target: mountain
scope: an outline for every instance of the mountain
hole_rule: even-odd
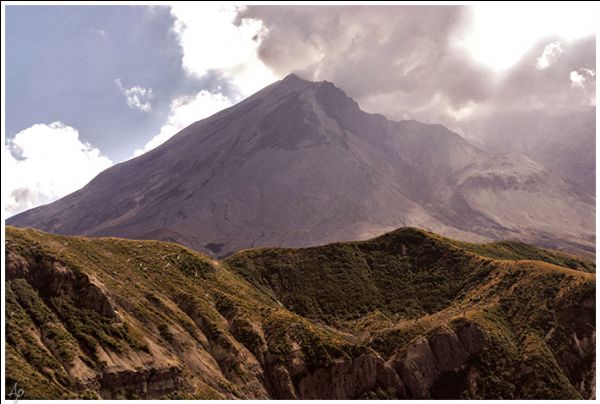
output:
[[[553,115],[537,111],[518,112],[506,113],[486,120],[485,124],[473,125],[474,136],[481,142],[484,147],[492,151],[515,154],[522,154],[562,176],[571,180],[580,185],[591,194],[595,196],[596,163],[595,165],[596,113],[594,106],[586,110]]]
[[[399,229],[368,241],[339,243],[303,249],[264,248],[239,252],[220,262],[174,243],[106,238],[87,238],[50,235],[32,229],[6,228],[6,399],[16,385],[27,399],[100,398],[266,399],[398,398],[575,399],[595,397],[595,265],[591,262],[513,242],[469,244],[411,228]]]
[[[225,256],[239,249],[258,246],[302,247],[336,241],[368,238],[404,226],[417,226],[467,241],[487,241],[497,239],[516,239],[542,246],[594,253],[595,198],[580,186],[551,172],[526,157],[494,154],[483,150],[442,126],[409,121],[393,122],[381,115],[364,113],[355,102],[330,82],[309,82],[291,74],[234,106],[189,126],[161,146],[139,157],[114,166],[101,173],[83,188],[53,203],[24,212],[7,220],[10,225],[35,228],[58,234],[108,236],[175,241],[214,256]]]

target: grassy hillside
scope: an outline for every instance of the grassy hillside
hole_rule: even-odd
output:
[[[337,358],[349,358],[365,349],[348,342],[346,337],[332,330],[320,327],[286,310],[215,261],[175,244],[150,241],[135,241],[109,238],[91,239],[50,235],[29,229],[23,230],[8,227],[7,232],[7,380],[7,386],[22,385],[28,398],[49,398],[98,397],[110,398],[161,397],[176,392],[180,398],[264,398],[272,395],[262,366],[276,367],[291,346],[298,345],[307,369]],[[149,385],[143,388],[127,387],[126,379],[148,384],[157,377],[166,388],[152,391]]]
[[[405,228],[365,242],[336,243],[320,247],[300,249],[259,249],[238,253],[225,261],[232,270],[242,275],[258,288],[279,300],[294,312],[359,336],[360,340],[386,357],[416,338],[456,319],[467,318],[483,325],[494,347],[479,358],[487,376],[480,384],[479,391],[467,392],[461,390],[460,395],[476,398],[533,398],[537,397],[576,398],[582,396],[574,385],[586,384],[589,390],[595,342],[595,266],[592,262],[514,242],[475,244],[456,242],[425,231]],[[573,341],[586,337],[589,351],[582,353]],[[529,381],[522,373],[529,370],[532,366],[534,374]],[[585,364],[581,369],[574,369],[581,359]],[[455,384],[455,378],[449,376],[448,386]],[[441,399],[450,397],[436,390]]]
[[[447,239],[431,233],[411,228],[404,228],[368,241],[336,243],[318,247],[299,249],[272,248],[246,251],[233,255],[224,261],[228,266],[264,292],[281,300],[285,306],[302,315],[325,321],[349,320],[359,318],[375,310],[397,318],[414,318],[433,313],[452,305],[456,298],[479,286],[497,266],[499,260],[512,260],[511,265],[518,266],[523,260],[536,260],[588,272],[595,272],[594,263],[518,243],[508,242],[485,244],[469,244]]]
[[[514,260],[537,260],[572,269],[580,270],[586,272],[595,273],[595,263],[591,260],[560,252],[534,247],[518,241],[504,241],[482,244],[470,243],[453,240],[447,240],[451,243],[458,247],[478,255],[495,259]]]
[[[570,266],[571,257],[512,243],[480,245],[460,243],[414,229],[402,229],[369,241],[341,243],[307,249],[261,249],[245,251],[219,262],[172,243],[104,238],[92,239],[51,235],[33,230],[6,228],[6,388],[8,393],[16,383],[28,398],[359,398],[589,398],[595,357],[595,276],[593,263],[581,260]]]

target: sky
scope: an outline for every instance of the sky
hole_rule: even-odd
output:
[[[381,6],[277,6],[179,5],[167,6],[5,6],[4,48],[5,89],[4,153],[5,211],[7,216],[55,200],[86,185],[100,171],[156,147],[188,125],[233,104],[292,72],[308,80],[330,80],[358,101],[364,110],[383,113],[391,119],[414,119],[445,124],[468,138],[480,120],[513,110],[542,110],[549,113],[595,106],[595,31],[599,21],[597,5]]]

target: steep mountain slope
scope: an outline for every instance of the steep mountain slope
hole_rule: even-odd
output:
[[[91,239],[53,235],[8,227],[6,237],[6,392],[16,384],[28,398],[121,397],[228,398],[587,398],[594,395],[595,347],[595,276],[593,263],[521,245],[467,245],[414,229],[401,229],[369,241],[341,243],[306,249],[261,249],[241,252],[220,263],[172,243],[105,238]],[[568,262],[575,270],[540,261],[521,260],[532,255],[558,263]],[[490,255],[509,255],[511,260],[497,260],[475,254],[482,251]]]
[[[330,82],[309,82],[291,75],[234,106],[188,127],[164,144],[140,157],[117,165],[103,172],[82,189],[54,203],[27,211],[9,219],[8,224],[63,234],[102,235],[175,241],[215,256],[223,256],[241,248],[257,246],[308,246],[334,241],[369,238],[401,226],[417,226],[465,240],[517,239],[543,246],[594,252],[594,197],[575,184],[546,171],[539,165],[525,158],[491,154],[476,147],[441,125],[428,125],[413,121],[392,122],[380,115],[368,114]]]
[[[487,148],[492,151],[524,155],[553,171],[581,185],[590,193],[595,195],[596,161],[595,151],[596,131],[596,108],[591,106],[588,110],[551,115],[540,112],[514,112],[494,117],[483,124],[473,126],[474,134],[482,143]]]

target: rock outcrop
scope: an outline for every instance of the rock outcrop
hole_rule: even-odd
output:
[[[429,397],[431,389],[439,376],[446,372],[455,371],[464,366],[470,357],[482,351],[485,347],[487,337],[480,325],[471,321],[461,321],[454,330],[446,325],[432,331],[430,335],[419,337],[391,357],[388,364],[399,374],[403,381],[409,397],[420,399]]]
[[[107,318],[116,319],[117,313],[104,285],[92,274],[76,270],[55,259],[38,259],[34,257],[26,258],[14,252],[9,252],[6,257],[7,279],[24,278],[35,288],[47,296],[66,296],[73,300],[78,307],[90,309]]]
[[[173,392],[179,391],[185,388],[185,383],[181,368],[173,366],[165,368],[154,368],[135,371],[131,370],[101,374],[99,378],[100,390],[101,397],[105,399],[132,398],[146,399],[153,398],[159,398]]]
[[[306,374],[306,370],[302,365],[295,371],[305,375],[300,377],[296,386],[290,385],[291,378],[286,376],[287,370],[277,369],[274,380],[277,384],[274,390],[285,393],[278,398],[291,397],[301,399],[338,399],[357,398],[367,392],[380,388],[390,391],[398,398],[406,398],[405,388],[402,381],[389,365],[385,363],[383,359],[374,353],[365,353],[353,359],[349,358],[335,360],[326,367],[316,369],[312,373]]]

